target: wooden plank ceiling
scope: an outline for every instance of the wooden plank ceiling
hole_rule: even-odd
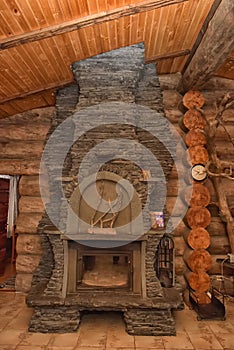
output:
[[[0,113],[2,117],[40,106],[52,105],[54,102],[53,89],[73,81],[73,77],[70,68],[71,63],[100,53],[144,41],[146,50],[145,55],[146,62],[157,62],[157,69],[159,74],[181,72],[195,43],[203,24],[216,0],[160,0],[154,1],[118,0],[0,0]],[[229,61],[216,73],[226,77],[233,77],[233,72],[229,62],[233,59],[233,54],[230,54]],[[41,33],[45,33],[43,39],[36,40]],[[78,23],[75,27],[69,26],[74,23]],[[133,14],[125,16],[128,12]]]

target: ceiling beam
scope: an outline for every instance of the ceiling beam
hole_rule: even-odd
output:
[[[210,21],[207,30],[183,75],[182,80],[182,87],[181,91],[184,93],[190,89],[200,89],[211,77],[220,65],[223,63],[230,52],[234,47],[234,29],[233,25],[234,21],[234,8],[233,0],[222,0],[213,17]]]
[[[190,54],[190,50],[188,49],[184,49],[186,50],[177,51],[164,54],[151,57],[145,60],[147,64],[150,63],[167,59],[175,58],[178,57],[188,55]]]
[[[37,30],[24,34],[18,35],[5,39],[0,42],[0,50],[8,49],[16,46],[31,42],[48,38],[57,35],[66,33],[80,29],[85,27],[103,23],[111,20],[115,20],[124,17],[148,11],[167,6],[184,2],[189,0],[145,0],[134,4],[131,4],[113,9],[108,11],[98,13],[84,17],[62,23]]]

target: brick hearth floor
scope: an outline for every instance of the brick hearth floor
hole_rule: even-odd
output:
[[[224,349],[229,350],[234,350],[234,303],[230,301],[226,301],[226,321],[197,321],[197,316],[195,312],[186,307],[183,311],[179,311],[175,312],[177,336],[165,336],[161,337],[149,336],[131,336],[126,333],[123,321],[120,314],[116,313],[97,313],[84,315],[79,329],[76,333],[54,334],[28,333],[27,327],[32,311],[25,304],[25,295],[11,292],[0,292],[0,350],[40,350],[38,349],[50,350],[152,350],[159,349],[164,350],[187,349],[220,350]]]

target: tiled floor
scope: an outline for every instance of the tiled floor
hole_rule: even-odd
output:
[[[137,350],[152,350],[159,349],[164,350],[187,349],[220,350],[225,349],[234,350],[234,303],[228,301],[226,304],[226,321],[197,321],[197,315],[191,310],[186,307],[184,311],[177,311],[175,315],[177,332],[177,336],[166,336],[162,337],[148,336],[131,336],[126,333],[124,324],[120,314],[116,313],[103,313],[87,314],[83,316],[79,329],[76,333],[60,334],[52,334],[30,333],[26,330],[32,310],[27,308],[24,295],[10,292],[0,292],[0,350],[37,350],[41,349],[48,350]]]

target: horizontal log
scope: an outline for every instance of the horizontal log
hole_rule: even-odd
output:
[[[207,292],[210,288],[210,279],[209,275],[205,272],[200,272],[196,273],[194,272],[188,271],[185,273],[185,277],[190,287],[195,291],[203,292]]]
[[[180,103],[181,103],[182,99],[182,95],[180,95],[177,91],[173,90],[164,90],[163,93],[163,100],[164,108],[167,109],[173,109],[177,108]]]
[[[44,142],[40,141],[30,141],[32,142],[26,141],[15,141],[17,142],[0,143],[0,151],[1,157],[2,159],[7,158],[11,158],[15,159],[20,158],[26,159],[24,158],[36,158],[40,159],[43,151],[44,146]]]
[[[39,177],[40,176],[23,176],[20,178],[19,185],[19,194],[22,196],[34,196],[34,197],[38,196],[38,197],[40,196]]]
[[[160,86],[162,90],[177,90],[181,81],[181,73],[177,72],[178,73],[164,74],[159,74],[158,77],[160,82]]]
[[[220,275],[222,271],[221,270],[221,263],[217,262],[217,259],[225,260],[223,259],[227,258],[227,256],[226,254],[214,255],[212,253],[211,257],[212,259],[212,263],[211,267],[208,272],[210,276],[211,275]],[[225,275],[233,275],[233,271],[227,268],[225,268]]]
[[[210,224],[211,219],[211,215],[208,209],[200,206],[195,207],[189,208],[189,209],[186,216],[187,222],[190,228],[202,227],[205,228]]]
[[[164,112],[165,112],[166,117],[172,124],[176,124],[172,126],[175,126],[176,127],[178,122],[182,117],[183,116],[182,112],[175,108],[176,109],[169,109],[165,108]]]
[[[20,213],[16,221],[16,233],[20,233],[18,234],[25,233],[37,233],[37,229],[40,221],[42,217],[42,214],[36,213]]]
[[[29,273],[33,273],[38,265],[39,262],[41,258],[41,255],[23,255],[19,254],[17,257],[16,262],[16,272]]]
[[[16,159],[7,159],[3,160],[0,160],[0,172],[1,174],[14,175],[35,175],[39,174],[40,162],[40,160],[28,160],[28,161]]]
[[[175,274],[178,275],[183,275],[186,269],[186,266],[184,261],[182,257],[183,256],[175,256]]]
[[[219,126],[216,130],[215,136],[215,140],[227,140],[227,134],[226,132],[222,126]],[[234,131],[234,126],[233,122],[231,123],[225,123],[225,126],[228,132],[231,136],[233,139]]]
[[[188,244],[192,249],[206,249],[209,247],[210,243],[210,237],[209,232],[205,229],[201,227],[198,227],[193,229],[188,232],[185,232],[184,237]]]
[[[167,185],[167,196],[175,196],[175,198],[178,194],[178,187],[179,187],[178,183],[178,179],[176,179],[170,178],[169,180],[168,178]]]
[[[27,234],[25,235],[21,234],[17,237],[17,241],[16,248],[17,254],[25,255],[28,254],[41,255],[42,253],[41,243],[41,239],[39,235],[34,235]]]
[[[6,125],[2,126],[0,122],[0,141],[3,142],[11,141],[15,140],[22,141],[44,141],[46,138],[50,125],[48,124],[34,124],[31,122],[30,124],[22,125]]]
[[[41,197],[22,196],[21,197],[19,200],[19,212],[32,213],[43,213],[45,210]]]
[[[174,237],[175,256],[183,256],[184,252],[187,248],[188,247],[187,244],[184,239],[183,236],[181,237]]]
[[[15,284],[15,288],[17,292],[27,293],[29,292],[31,288],[31,284],[33,275],[32,273],[28,274],[24,273],[20,273],[18,272],[16,276]]]
[[[217,76],[210,78],[203,86],[204,93],[206,93],[206,91],[221,91],[234,90],[234,82],[233,80]]]
[[[189,229],[182,220],[181,220],[179,224],[177,225],[173,231],[173,236],[175,237],[179,236],[183,236],[185,233],[189,231]]]
[[[222,120],[224,121],[225,125],[233,125],[232,123],[234,122],[234,116],[233,109],[230,108],[230,109],[225,110],[222,115]],[[208,107],[204,107],[204,112],[206,116],[206,118],[210,121],[214,121],[216,116],[217,111],[216,111],[214,107],[213,108],[210,106],[206,106]],[[223,91],[223,96],[226,92],[227,91]],[[219,128],[222,129],[222,127]]]
[[[209,250],[210,254],[217,255],[219,254],[224,255],[231,252],[230,247],[229,241],[227,236],[211,236],[211,243],[208,249],[208,252]]]
[[[33,125],[37,125],[42,124],[42,125],[47,124],[51,125],[52,119],[56,113],[56,109],[53,105],[52,107],[47,107],[35,109],[24,112],[7,117],[8,118],[1,119],[0,124],[1,126],[5,127],[6,125],[10,125],[15,128],[16,128],[20,125],[24,124],[32,124],[32,120],[33,121]]]
[[[180,274],[176,275],[176,283],[179,284],[183,291],[187,288],[187,282],[184,275],[178,275]]]
[[[194,250],[190,249],[186,249],[184,253],[183,258],[186,263],[191,270],[191,271],[196,272],[203,271],[207,271],[211,268],[212,260],[211,256],[207,250],[203,249],[196,249]]]
[[[207,227],[208,233],[209,231],[210,236],[226,236],[226,226],[224,222],[222,221],[220,217],[212,217],[211,220],[210,224]]]
[[[179,217],[181,216],[181,213],[186,213],[186,209],[187,207],[179,197],[167,197],[166,200],[166,208],[169,214],[171,215],[173,211],[173,214],[174,216]],[[176,202],[178,198],[178,202],[176,204]]]

